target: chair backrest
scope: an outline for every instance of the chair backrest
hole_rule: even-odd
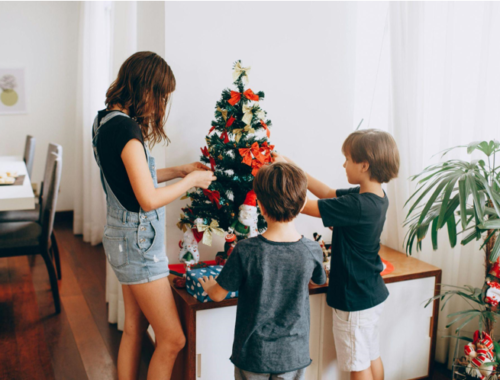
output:
[[[50,160],[51,168],[50,175],[46,182],[45,181],[46,194],[43,199],[43,202],[41,206],[41,221],[42,229],[41,244],[44,249],[48,249],[50,239],[53,229],[58,195],[61,177],[62,167],[62,155],[58,155],[54,153],[51,153]]]
[[[27,172],[31,182],[32,179],[32,172],[34,160],[35,150],[35,143],[36,141],[34,137],[30,135],[27,135],[25,144],[24,157],[24,161],[26,165],[27,169]]]
[[[47,152],[46,161],[43,179],[40,185],[39,199],[39,203],[41,207],[44,193],[44,182],[49,179],[49,177],[51,174],[52,167],[51,158],[51,153],[55,153],[57,155],[61,155],[62,157],[62,146],[58,144],[53,143],[49,143],[49,144]]]
[[[43,200],[46,200],[49,192],[49,186],[51,179],[54,163],[55,160],[60,156],[62,161],[63,149],[61,145],[53,143],[49,143],[46,160],[44,175],[43,180],[41,184],[39,200],[40,208],[40,222],[43,215],[43,211],[46,202]]]

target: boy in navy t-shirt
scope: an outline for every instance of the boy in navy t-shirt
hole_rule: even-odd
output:
[[[325,227],[333,227],[331,269],[326,303],[333,308],[333,331],[339,365],[342,370],[350,372],[352,380],[381,380],[385,377],[379,349],[379,319],[383,309],[383,304],[389,294],[381,275],[383,266],[379,253],[381,236],[389,203],[381,185],[398,176],[399,167],[399,153],[393,137],[386,132],[372,129],[357,131],[349,135],[342,146],[342,151],[346,158],[344,165],[349,183],[360,186],[336,191],[308,174],[308,189],[320,200],[309,200],[302,212],[308,215],[321,218]],[[293,161],[279,155],[274,155],[277,161]]]

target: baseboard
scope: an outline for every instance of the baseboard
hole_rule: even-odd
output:
[[[72,225],[73,221],[73,217],[74,213],[73,210],[68,210],[70,211],[56,211],[55,218],[55,222],[57,223],[61,223],[68,224],[68,223]]]

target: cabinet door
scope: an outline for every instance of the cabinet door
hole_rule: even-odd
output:
[[[206,380],[234,380],[234,367],[228,358],[231,356],[236,315],[236,306],[231,307],[217,308],[197,312],[196,333],[196,347],[197,379]],[[314,295],[310,297],[310,308],[311,312],[310,325],[310,352],[312,363],[306,370],[306,380],[317,380],[320,371],[321,343],[321,330],[323,314],[325,306],[325,300],[324,295]]]
[[[381,354],[385,369],[385,379],[390,380],[414,379],[428,376],[431,343],[430,332],[431,319],[433,312],[432,304],[424,309],[425,301],[434,296],[435,282],[435,277],[425,278],[405,281],[388,284],[390,295],[386,303],[385,309],[381,319]]]
[[[234,335],[234,331],[236,316],[236,306],[224,307],[198,311],[196,317],[196,380],[234,380],[234,366],[229,359],[231,355]]]
[[[312,361],[311,365],[307,367],[305,376],[306,380],[317,380],[321,371],[320,363],[322,352],[321,353],[322,341],[322,332],[323,318],[325,306],[325,298],[323,293],[310,296],[310,354]]]

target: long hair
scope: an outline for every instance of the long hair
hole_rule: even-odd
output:
[[[110,108],[117,105],[129,111],[129,116],[140,125],[145,142],[151,147],[163,140],[170,142],[164,129],[169,114],[165,115],[171,94],[175,90],[176,84],[174,75],[170,67],[162,57],[153,52],[145,51],[135,53],[123,63],[119,71],[117,79],[110,86],[106,94],[106,107]]]

